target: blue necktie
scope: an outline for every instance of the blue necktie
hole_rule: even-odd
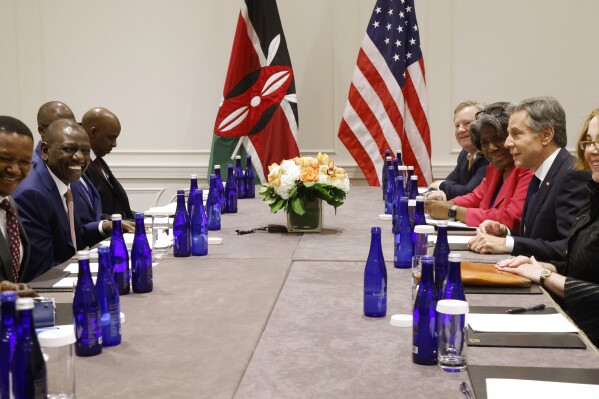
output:
[[[525,229],[528,229],[528,222],[529,216],[536,198],[537,193],[541,182],[539,178],[534,174],[528,187],[527,198],[527,205],[524,216],[525,224],[524,223]]]

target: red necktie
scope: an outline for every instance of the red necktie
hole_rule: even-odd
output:
[[[6,221],[7,219],[6,228],[8,241],[13,260],[13,282],[18,282],[20,263],[20,236],[17,219],[14,208],[9,203],[8,199],[5,199],[0,202],[0,207],[6,211]]]
[[[72,242],[73,246],[75,249],[76,252],[77,250],[76,238],[75,231],[74,220],[74,216],[73,199],[72,194],[70,188],[68,188],[66,193],[64,195],[66,201],[70,228]]]

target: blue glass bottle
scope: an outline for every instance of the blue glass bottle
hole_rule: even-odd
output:
[[[237,213],[238,195],[239,190],[237,186],[232,164],[228,164],[228,175],[227,180],[225,186],[225,193],[226,213]]]
[[[448,258],[450,250],[448,242],[447,231],[447,221],[439,221],[437,228],[437,238],[433,255],[435,259],[435,281],[438,297],[441,295],[444,282],[446,278],[448,270]]]
[[[422,365],[437,365],[437,347],[436,306],[437,298],[433,276],[434,258],[430,256],[423,256],[421,259],[422,270],[421,271],[421,279],[415,301],[413,313],[413,348],[412,359],[414,363]]]
[[[385,317],[387,308],[387,272],[382,250],[381,237],[381,227],[371,227],[371,243],[370,250],[366,264],[364,274],[364,315],[370,317]]]
[[[144,213],[135,213],[135,234],[131,252],[132,291],[136,293],[144,293],[151,292],[153,288],[152,256],[151,251],[145,230],[144,217]]]
[[[202,197],[203,197],[203,189],[198,189],[196,196],[195,203],[191,217],[191,237],[192,235],[191,254],[194,256],[203,256],[208,254],[208,239],[207,218],[204,209]]]
[[[246,167],[244,175],[245,179],[245,186],[246,190],[245,195],[246,198],[255,198],[255,173],[253,168],[251,155],[246,155]]]
[[[385,214],[392,215],[393,211],[393,202],[395,191],[395,174],[393,166],[389,166],[388,169],[388,175],[387,188],[385,198]]]
[[[10,367],[14,352],[17,335],[16,293],[13,291],[5,291],[1,293],[1,316],[2,318],[0,326],[0,398],[9,398],[10,390]]]
[[[394,234],[399,234],[399,223],[400,199],[405,196],[403,181],[404,178],[403,175],[395,176],[395,190],[393,202],[392,228]]]
[[[246,197],[245,181],[241,161],[241,156],[237,155],[235,158],[235,164],[234,175],[237,188],[237,198],[242,199]]]
[[[394,168],[395,176],[397,176],[399,171],[399,162],[397,158],[393,158],[392,163],[392,164]]]
[[[111,216],[113,228],[110,245],[110,252],[111,262],[113,269],[113,274],[119,295],[127,295],[130,291],[130,281],[129,256],[125,241],[123,237],[121,228],[122,218],[120,214],[114,214]]]
[[[426,218],[424,208],[424,203],[425,199],[424,196],[417,196],[416,199],[416,207],[414,217],[414,221],[413,225],[415,226],[420,225],[425,225],[426,223]]]
[[[102,336],[100,328],[100,309],[96,289],[92,280],[89,262],[89,251],[78,251],[77,255],[79,264],[77,284],[73,301],[73,314],[76,338],[75,351],[78,356],[92,356],[100,354],[102,350]]]
[[[225,191],[224,186],[221,175],[221,170],[220,165],[214,165],[214,173],[216,177],[216,187],[218,195],[218,198],[220,202],[221,214],[222,214],[226,213],[225,198]]]
[[[426,225],[426,217],[424,211],[424,196],[416,196],[416,202],[415,209],[412,221],[412,230],[414,230],[416,226],[421,225]],[[414,232],[413,237],[413,242],[415,246],[416,240],[416,235]]]
[[[450,253],[448,257],[448,270],[446,279],[443,287],[442,294],[438,299],[452,299],[466,301],[466,298],[462,281],[461,272],[461,255],[458,253]]]
[[[408,198],[403,196],[400,200],[400,209],[398,221],[399,225],[399,240],[396,239],[396,244],[394,250],[394,267],[404,269],[411,268],[412,264],[413,248],[413,231],[410,224],[408,213]]]
[[[208,230],[212,231],[221,230],[221,212],[223,208],[220,203],[218,187],[217,188],[218,183],[216,175],[210,175],[210,184],[209,193],[207,198],[206,205],[207,226]]]
[[[195,174],[191,174],[190,187],[187,206],[188,214],[191,215],[193,206],[195,202],[194,201],[197,189],[198,189],[197,175]]]
[[[398,158],[398,165],[403,165],[402,154],[401,150],[397,150],[396,155],[397,160]]]
[[[384,201],[386,197],[386,187],[388,180],[388,167],[390,164],[391,159],[390,154],[390,150],[386,149],[383,161],[383,165],[381,173],[381,185],[383,197]]]
[[[177,190],[177,206],[173,222],[173,255],[176,257],[186,257],[190,256],[191,248],[190,219],[185,206],[184,190]]]
[[[119,345],[121,342],[120,302],[118,291],[114,279],[110,258],[110,252],[109,248],[100,246],[98,249],[98,272],[97,276],[96,289],[100,311],[100,321],[102,340],[102,345],[106,347]]]
[[[407,166],[406,185],[409,181],[410,182],[412,175],[413,177],[414,171],[414,166]]]
[[[45,363],[34,326],[33,313],[34,302],[32,298],[19,298],[16,302],[17,318],[18,322],[17,327],[17,334],[11,367],[11,374],[12,396],[6,396],[15,399],[46,398],[47,392],[47,371]]]
[[[418,195],[419,195],[418,190],[418,177],[413,175],[410,178],[410,180],[409,199],[411,199],[415,200]]]

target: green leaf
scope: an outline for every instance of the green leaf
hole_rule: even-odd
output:
[[[305,212],[304,204],[302,199],[300,198],[294,198],[291,202],[291,206],[293,211],[297,214],[302,216]]]
[[[287,201],[281,198],[279,198],[275,203],[271,205],[271,212],[274,213],[278,212],[286,203]]]

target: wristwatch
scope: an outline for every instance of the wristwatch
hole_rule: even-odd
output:
[[[448,211],[448,218],[450,221],[454,221],[456,220],[457,210],[458,206],[457,205],[453,205]]]
[[[540,279],[540,283],[539,283],[541,287],[545,288],[545,279],[549,278],[551,276],[552,272],[552,271],[545,269],[541,272]]]

